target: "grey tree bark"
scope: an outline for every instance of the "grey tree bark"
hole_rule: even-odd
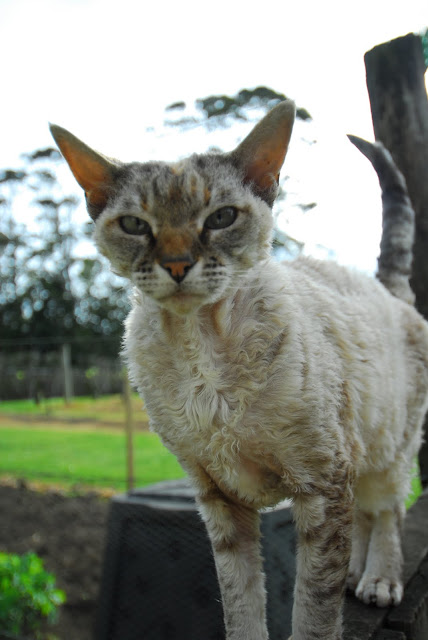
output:
[[[365,54],[365,61],[368,91],[370,99],[375,138],[381,141],[391,153],[398,167],[405,177],[410,197],[415,213],[415,235],[411,285],[416,297],[416,307],[424,317],[428,319],[428,102],[424,79],[425,67],[421,38],[413,33],[377,46]],[[428,485],[428,442],[421,448],[420,457],[421,476],[424,486]],[[427,438],[428,421],[426,419],[425,432]]]

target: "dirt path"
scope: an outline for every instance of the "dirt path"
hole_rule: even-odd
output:
[[[64,419],[53,416],[46,416],[42,417],[25,414],[0,414],[0,427],[9,427],[13,424],[14,425],[32,426],[42,428],[50,427],[56,429],[63,428],[67,429],[71,428],[91,430],[110,430],[119,431],[124,429],[124,425],[114,421],[101,420],[93,418],[68,418]],[[134,427],[136,431],[149,431],[149,426],[148,421],[139,420],[134,422]]]

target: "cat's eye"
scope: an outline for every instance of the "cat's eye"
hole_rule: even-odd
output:
[[[119,224],[124,232],[130,235],[144,235],[150,233],[150,225],[145,221],[135,216],[127,215],[119,218]]]
[[[238,213],[236,208],[231,206],[227,206],[219,209],[207,217],[205,221],[205,227],[209,229],[222,229],[231,226],[236,219]]]

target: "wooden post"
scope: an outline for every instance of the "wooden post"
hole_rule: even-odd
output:
[[[131,394],[131,390],[128,377],[125,370],[123,373],[123,395],[125,410],[125,427],[127,459],[127,490],[130,491],[134,488],[134,441],[133,437],[134,427]]]
[[[62,344],[62,359],[64,382],[64,400],[66,404],[70,403],[74,395],[74,390],[72,369],[71,362],[71,347],[69,343]]]
[[[383,142],[391,153],[398,167],[405,177],[409,194],[415,213],[415,228],[414,257],[412,270],[411,285],[416,297],[416,307],[424,317],[428,319],[428,140],[428,102],[424,79],[425,65],[421,38],[413,33],[377,46],[365,54],[367,84],[371,107],[375,138]],[[422,447],[419,459],[423,484],[428,486],[428,443]],[[427,421],[424,429],[427,434]]]

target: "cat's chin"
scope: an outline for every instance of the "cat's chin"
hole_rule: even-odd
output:
[[[157,303],[163,308],[178,315],[187,315],[193,313],[202,306],[208,302],[206,296],[180,292],[174,294],[157,300]]]

